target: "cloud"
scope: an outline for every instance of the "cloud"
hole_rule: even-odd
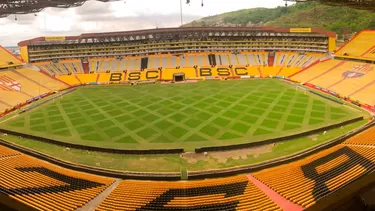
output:
[[[142,29],[160,27],[178,27],[180,24],[180,1],[176,0],[121,0],[123,1],[110,2],[106,3],[97,1],[88,1],[81,7],[65,9],[55,8],[47,8],[35,16],[34,14],[22,15],[17,15],[17,21],[15,21],[13,15],[6,18],[0,19],[0,45],[7,46],[14,46],[20,41],[42,36],[68,35],[78,35],[82,33],[121,31]],[[190,22],[205,16],[213,15],[245,8],[262,7],[276,7],[284,4],[283,0],[265,0],[261,1],[239,0],[204,0],[204,7],[201,7],[201,0],[191,0],[190,6],[185,4],[186,0],[182,0],[183,4],[183,15],[184,23]]]

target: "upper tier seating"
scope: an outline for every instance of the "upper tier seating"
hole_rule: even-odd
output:
[[[0,193],[8,195],[11,198],[28,206],[37,210],[48,211],[64,211],[75,210],[84,205],[95,197],[113,183],[113,179],[96,176],[65,169],[19,153],[15,154],[14,151],[0,145],[0,164],[1,168],[0,175]],[[9,156],[2,158],[4,154]],[[14,155],[11,157],[8,155]]]
[[[375,61],[375,30],[369,31],[371,30],[365,30],[360,32],[352,39],[352,40],[347,43],[340,49],[335,53],[336,56],[341,57],[356,58]]]
[[[97,58],[93,59],[89,59],[88,66],[90,74],[98,74],[112,72],[136,71],[145,70],[156,70],[161,67],[164,69],[173,69],[177,67],[184,67],[191,68],[195,66],[202,67],[208,67],[212,66],[221,67],[227,67],[230,65],[237,66],[248,66],[249,75],[254,76],[281,76],[288,77],[294,74],[317,61],[325,55],[314,53],[307,53],[303,55],[288,52],[282,53],[277,53],[274,59],[274,66],[268,66],[268,53],[264,52],[245,52],[240,54],[226,53],[217,53],[213,54],[207,53],[198,53],[175,55],[164,54],[162,55],[153,55],[146,57],[124,57],[121,59],[109,58],[101,59]],[[84,72],[82,66],[78,61],[69,64],[66,60],[65,63],[38,63],[37,66],[53,75],[59,76],[60,79],[70,84],[74,85],[82,83],[99,82],[108,82],[108,80],[104,80],[100,77],[93,76],[88,78],[80,74]],[[79,77],[66,77],[64,76],[72,73]],[[78,71],[74,71],[70,66],[77,66]]]
[[[181,182],[162,182],[140,181],[122,181],[119,185],[103,202],[97,209],[97,211],[122,210],[136,210],[140,211],[153,210],[180,210],[185,208],[187,210],[240,210],[279,210],[278,206],[272,201],[244,175],[232,177],[197,181]]]
[[[19,66],[22,65],[22,62],[16,57],[10,53],[5,49],[1,46],[0,47],[0,69],[2,68],[6,68],[15,66]]]
[[[124,57],[121,59],[110,58],[100,59],[97,58],[89,60],[88,66],[91,73],[121,72],[127,70],[156,69],[160,67],[165,68],[187,67],[200,66],[210,66],[214,65],[219,66],[237,65],[262,66],[267,66],[268,62],[268,54],[264,52],[251,52],[240,54],[224,53],[215,53],[212,57],[207,53],[199,53],[179,55],[153,55],[146,57]],[[79,61],[70,61],[61,61],[57,63],[46,62],[34,63],[34,65],[47,72],[53,75],[59,76],[63,75],[84,73],[82,65]],[[307,64],[301,60],[298,67]],[[306,57],[307,62],[316,57]],[[305,61],[304,57],[303,61]]]
[[[375,105],[375,96],[372,91],[375,90],[375,65],[350,61],[334,60],[328,60],[315,65],[292,77],[293,80],[305,83],[306,82],[319,86],[338,93],[346,97],[366,103],[370,105]]]

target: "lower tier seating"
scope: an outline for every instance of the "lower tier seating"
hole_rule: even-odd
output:
[[[0,159],[12,156],[16,156],[21,155],[21,153],[17,151],[4,147],[1,147],[0,145]]]
[[[14,107],[14,106],[26,101],[31,98],[33,97],[22,92],[16,91],[9,91],[1,90],[0,88],[0,112],[4,111],[7,109]]]
[[[345,141],[344,144],[348,144],[363,145],[375,145],[375,127],[373,127]]]
[[[307,208],[313,205],[320,199],[335,190],[345,185],[351,181],[375,170],[375,152],[373,148],[352,146],[346,146],[341,144],[301,160],[285,165],[261,171],[253,174],[253,176],[290,201]]]
[[[272,201],[244,175],[232,177],[197,181],[181,182],[161,182],[139,181],[122,181],[119,185],[103,202],[97,209],[97,211],[124,210],[154,211],[159,210],[237,210],[280,210],[278,206]]]
[[[340,94],[341,95],[348,98],[366,103],[370,105],[375,105],[375,96],[371,90],[375,90],[375,65],[357,62],[336,60],[329,60],[313,66],[292,77],[293,80],[305,83],[306,82],[322,87]]]
[[[172,210],[210,210],[214,211],[219,210],[279,210],[287,204],[308,208],[315,204],[321,199],[331,193],[343,187],[354,180],[371,173],[375,173],[375,152],[373,147],[375,126],[349,139],[343,143],[291,163],[252,173],[251,176],[266,185],[268,188],[249,180],[247,175],[241,175],[223,178],[189,181],[170,182],[162,181],[148,181],[122,180],[114,190],[96,207],[96,211],[134,210],[143,211]],[[74,210],[86,204],[113,183],[114,179],[101,177],[69,170],[41,161],[0,145],[0,192],[36,210]]]
[[[51,210],[62,211],[74,210],[84,205],[104,190],[115,181],[113,179],[100,177],[68,170],[55,166],[25,155],[20,154],[17,156],[1,158],[2,154],[14,154],[14,152],[4,147],[0,146],[0,164],[1,168],[0,175],[0,192],[7,195],[13,199],[27,205],[31,208],[38,210],[53,211]]]
[[[57,90],[61,90],[69,87],[68,85],[62,82],[57,80],[52,77],[40,72],[40,71],[27,68],[19,68],[19,69],[0,71],[0,113],[3,111],[21,103],[24,103],[28,100],[46,93],[52,92]]]

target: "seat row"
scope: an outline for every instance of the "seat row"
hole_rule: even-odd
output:
[[[88,66],[89,72],[94,73],[117,72],[121,72],[127,70],[156,69],[160,67],[167,68],[183,67],[204,66],[227,66],[231,65],[268,66],[268,53],[264,52],[250,53],[245,53],[240,54],[226,53],[218,53],[214,54],[202,53],[179,55],[154,55],[146,57],[125,57],[120,59],[116,58],[98,59],[90,59],[88,62]],[[313,54],[299,55],[295,53],[283,52],[277,53],[274,59],[274,66],[278,67],[282,66],[300,69],[309,65],[320,59],[324,54]],[[47,62],[37,63],[33,64],[53,75],[79,74],[84,73],[80,60],[68,60],[55,63]]]
[[[20,154],[14,157],[9,157],[6,159],[0,159],[0,192],[7,195],[12,198],[37,210],[46,210],[50,211],[55,210],[63,211],[74,210],[84,205],[95,197],[113,183],[114,179],[100,177],[93,175],[67,170],[60,167],[49,164],[28,156]],[[0,146],[0,154],[14,154],[8,148]]]
[[[4,147],[0,147],[0,159],[3,158],[5,158],[15,156],[21,155],[21,153],[17,151]]]
[[[365,145],[370,145],[374,146],[375,144],[375,127],[373,127],[369,129],[353,137],[352,137],[344,142],[344,144],[348,144]]]
[[[317,64],[290,78],[297,82],[313,84],[337,93],[344,97],[348,98],[354,101],[359,101],[372,106],[375,105],[375,95],[373,95],[375,88],[375,65],[364,63],[351,61],[335,60],[331,59]]]
[[[284,197],[292,202],[307,208],[313,205],[321,198],[357,178],[375,170],[375,151],[371,148],[356,146],[348,146],[341,144],[296,162],[291,163],[286,165],[264,170],[253,174],[253,176]]]
[[[281,210],[279,206],[265,194],[265,192],[249,180],[245,174],[224,178],[190,181],[169,182],[165,181],[148,181],[122,180],[119,184],[101,203],[97,208],[97,211],[128,210],[150,211],[157,210]],[[252,176],[289,201],[305,208],[311,207],[321,199],[334,191],[339,189],[354,180],[375,171],[375,152],[373,146],[367,146],[373,144],[372,139],[375,129],[372,128],[350,139],[345,142],[302,159],[291,163],[263,170],[252,174]],[[114,179],[101,177],[69,170],[56,166],[22,154],[13,150],[0,146],[0,192],[18,201],[38,210],[74,210],[86,204],[113,183]]]
[[[263,192],[247,179],[245,175],[231,177],[198,181],[180,182],[154,182],[148,181],[144,182],[140,181],[122,181],[119,185],[103,202],[97,209],[98,211],[121,210],[141,210],[145,211],[152,210],[279,210],[279,207],[266,196]]]

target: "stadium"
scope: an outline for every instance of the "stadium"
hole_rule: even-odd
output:
[[[220,27],[192,27],[162,28],[127,31],[78,34],[74,36],[48,36],[32,38],[18,42],[20,58],[0,46],[0,210],[227,210],[374,210],[375,160],[374,116],[375,108],[375,30],[362,30],[342,46],[337,47],[337,33],[317,28],[286,28],[272,27],[224,26]],[[2,18],[14,13],[10,10],[0,14]],[[16,14],[32,12],[25,9]]]

